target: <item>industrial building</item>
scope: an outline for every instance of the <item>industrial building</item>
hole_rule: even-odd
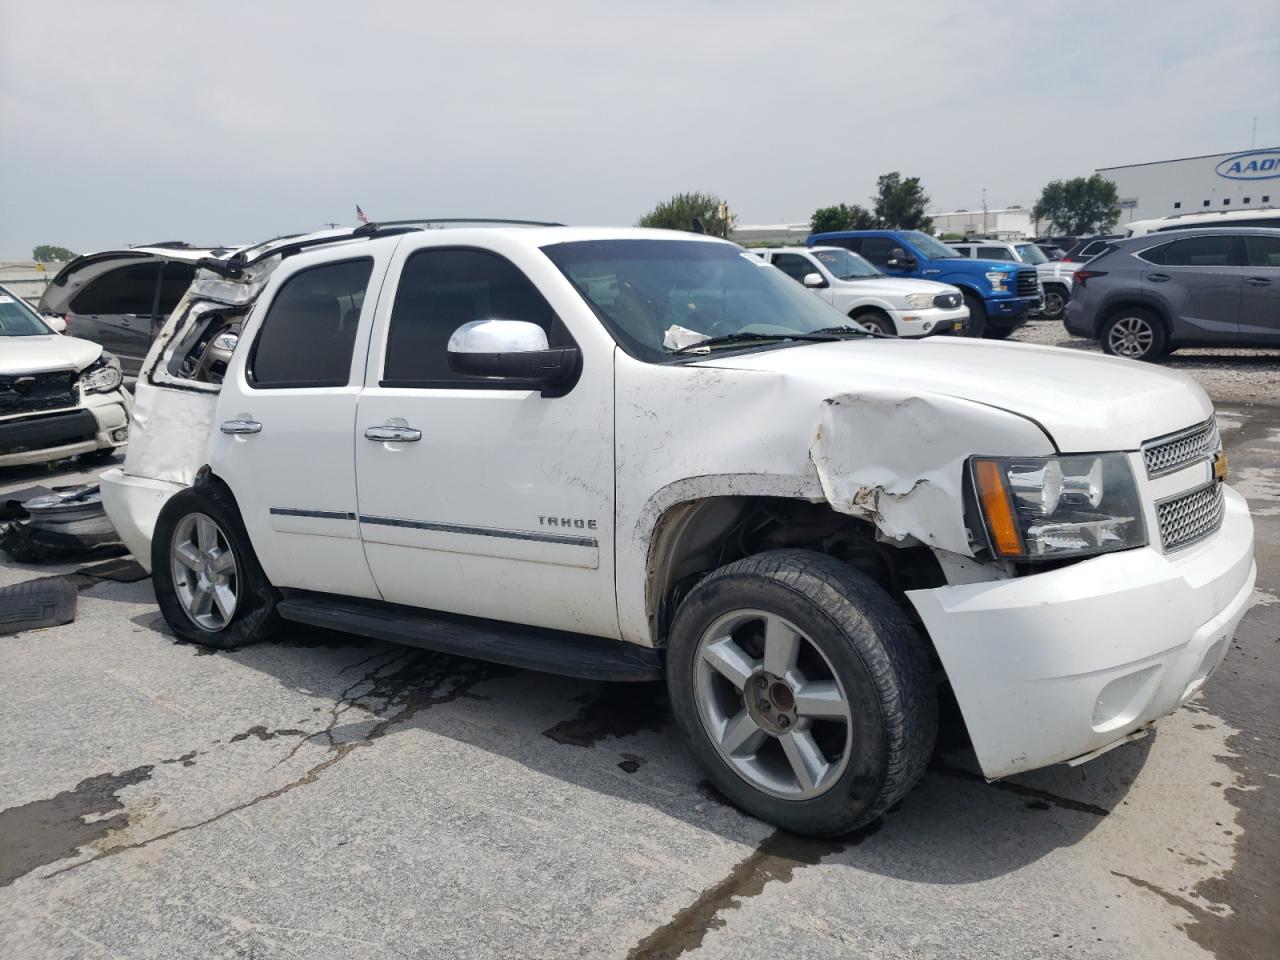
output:
[[[1280,206],[1280,146],[1097,169],[1096,173],[1115,183],[1121,210],[1120,224],[1164,216]]]
[[[1031,210],[1016,205],[1003,208],[954,211],[930,214],[932,221],[931,233],[940,236],[981,237],[1004,240],[1016,240],[1034,236]]]

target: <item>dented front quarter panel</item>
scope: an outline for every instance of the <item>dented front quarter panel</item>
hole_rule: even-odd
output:
[[[863,389],[810,374],[803,363],[788,364],[788,370],[732,365],[732,359],[705,365],[652,365],[617,352],[617,454],[618,604],[621,636],[646,646],[659,642],[652,617],[659,597],[653,595],[651,578],[663,540],[664,518],[678,505],[712,497],[739,496],[785,497],[830,503],[835,510],[873,523],[884,540],[904,547],[918,542],[963,557],[973,556],[964,527],[963,478],[966,458],[976,454],[1033,456],[1053,453],[1053,444],[1036,423],[1005,410],[952,396],[937,395],[871,376]],[[809,347],[786,348],[799,361]]]
[[[1054,453],[1048,437],[1030,421],[1001,409],[950,396],[907,393],[901,389],[883,388],[824,397],[810,451],[825,497],[835,510],[873,522],[885,539],[901,542],[910,537],[933,548],[971,557],[972,552],[964,521],[963,478],[967,459],[976,454],[1037,456]]]

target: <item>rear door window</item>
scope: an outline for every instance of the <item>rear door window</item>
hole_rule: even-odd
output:
[[[346,386],[349,382],[355,339],[361,311],[373,264],[370,258],[316,266],[303,270],[284,281],[267,310],[248,359],[248,380],[258,389]]]
[[[94,279],[70,301],[70,310],[73,314],[86,315],[138,314],[150,316],[152,310],[161,264],[153,261],[115,268]]]
[[[1245,241],[1248,267],[1261,267],[1280,268],[1280,237],[1266,236],[1245,236]]]
[[[1239,265],[1234,258],[1235,237],[1227,235],[1191,237],[1174,241],[1164,251],[1163,265],[1168,266],[1228,266]]]
[[[1002,247],[987,246],[977,248],[977,259],[984,259],[1004,261],[1013,261],[1013,257],[1012,252]]]

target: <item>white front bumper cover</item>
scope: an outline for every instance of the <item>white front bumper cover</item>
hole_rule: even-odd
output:
[[[1155,546],[1101,556],[1052,571],[1019,578],[914,591],[907,594],[926,625],[958,701],[984,775],[993,779],[1097,753],[1170,713],[1195,694],[1225,656],[1235,630],[1248,607],[1257,573],[1253,557],[1253,527],[1245,500],[1228,487],[1222,528],[1204,542],[1166,556]]]

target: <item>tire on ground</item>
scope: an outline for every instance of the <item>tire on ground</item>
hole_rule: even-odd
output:
[[[179,492],[164,505],[157,519],[152,540],[152,574],[158,605],[169,627],[182,640],[218,649],[233,649],[266,640],[279,629],[280,623],[276,610],[279,594],[269,581],[258,562],[234,498],[224,485],[212,483]],[[220,630],[212,631],[200,626],[188,616],[176,592],[171,565],[172,540],[181,520],[192,513],[204,514],[216,523],[229,543],[237,565],[237,605],[230,622]]]
[[[1168,339],[1163,321],[1157,314],[1147,308],[1126,306],[1117,309],[1104,323],[1100,331],[1100,340],[1103,351],[1109,355],[1152,362],[1158,361],[1169,352]],[[1126,328],[1135,334],[1132,352],[1126,351],[1121,343],[1112,342],[1122,337]],[[1142,331],[1146,331],[1146,338],[1142,338]]]
[[[1057,320],[1063,316],[1066,304],[1069,299],[1069,292],[1061,284],[1047,284],[1045,288],[1044,306],[1041,313],[1042,319]]]
[[[930,648],[889,595],[870,578],[838,560],[817,552],[787,549],[754,555],[715,570],[695,586],[675,613],[667,656],[667,681],[673,712],[696,759],[717,788],[744,811],[797,834],[824,836],[843,834],[877,819],[915,785],[927,767],[937,735],[937,694],[931,675]],[[761,611],[785,617],[819,648],[843,686],[853,714],[847,768],[824,792],[810,799],[783,799],[760,790],[728,766],[703,726],[695,692],[695,674],[700,638],[717,619],[735,610]]]
[[[874,310],[865,310],[852,315],[853,320],[879,333],[890,336],[897,336],[895,327],[891,319],[881,312]]]
[[[964,302],[969,311],[968,323],[964,332],[964,336],[975,338],[980,338],[986,336],[988,327],[986,310],[983,301],[974,294],[966,291],[963,295]]]

